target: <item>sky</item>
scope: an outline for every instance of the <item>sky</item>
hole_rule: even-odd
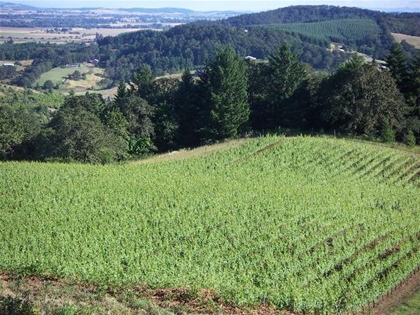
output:
[[[152,1],[120,0],[76,0],[66,1],[46,0],[7,0],[9,1],[1,0],[3,1],[30,5],[38,7],[68,8],[73,7],[81,7],[130,8],[134,7],[143,8],[154,8],[171,7],[191,9],[197,11],[210,11],[214,10],[221,11],[228,10],[257,12],[275,9],[292,5],[313,5],[324,4],[355,7],[382,10],[386,11],[399,10],[402,8],[410,8],[411,10],[420,11],[420,0],[401,0],[399,1],[391,0],[302,0],[299,2],[288,0],[276,1],[272,0],[270,1],[264,0],[260,1],[252,0],[210,0],[212,1],[196,0],[163,1],[157,0]]]

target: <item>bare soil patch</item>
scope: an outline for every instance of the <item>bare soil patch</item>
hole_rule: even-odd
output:
[[[390,314],[390,311],[395,307],[403,303],[420,290],[420,272],[418,271],[394,290],[391,294],[385,296],[371,309],[370,314],[375,315],[381,315]],[[419,312],[420,315],[420,309]]]

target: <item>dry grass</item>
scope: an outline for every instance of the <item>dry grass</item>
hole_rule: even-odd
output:
[[[100,81],[104,78],[103,77],[104,70],[99,68],[91,68],[86,71],[82,72],[86,75],[86,79],[82,80],[70,80],[66,81],[65,88],[67,89],[71,89],[75,91],[85,91],[88,89],[95,89]]]
[[[404,40],[408,43],[414,46],[415,48],[420,49],[420,36],[413,36],[402,34],[396,33],[392,33],[392,35],[396,41],[400,43]]]

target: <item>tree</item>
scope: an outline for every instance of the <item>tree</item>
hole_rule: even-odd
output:
[[[411,65],[409,75],[410,80],[409,89],[410,98],[413,99],[411,103],[415,106],[420,109],[420,51],[419,51],[416,56]]]
[[[74,92],[68,96],[64,102],[63,107],[77,107],[79,106],[92,113],[98,117],[101,118],[103,114],[105,107],[105,101],[102,95],[97,93],[88,93],[88,92],[84,95],[75,95]]]
[[[408,71],[408,60],[407,56],[402,49],[400,43],[393,43],[389,54],[386,58],[386,61],[392,75],[395,80],[398,87],[402,93],[406,93],[407,89],[408,79],[409,74]]]
[[[19,109],[17,110],[10,106],[6,105],[0,105],[0,160],[13,159],[18,151],[23,151],[20,147],[25,141],[29,141],[33,139],[39,131],[40,127],[39,121],[31,114]],[[20,152],[18,153],[21,155],[24,153]]]
[[[140,97],[144,99],[149,102],[152,96],[152,89],[154,78],[151,71],[150,67],[146,64],[142,64],[132,77],[130,85],[131,87],[131,91],[135,93]]]
[[[126,133],[128,137],[129,149],[129,153],[135,155],[141,155],[149,153],[155,150],[152,140],[155,134],[154,126],[152,120],[154,109],[153,107],[149,105],[147,101],[135,94],[129,94],[125,97],[115,102],[113,118],[119,119],[115,123],[120,128],[125,125],[127,130]],[[118,112],[125,118],[125,122],[119,117]]]
[[[71,75],[71,79],[78,81],[78,80],[82,79],[82,75],[80,71],[79,70],[75,70],[73,74]]]
[[[50,90],[54,88],[54,83],[50,80],[46,80],[48,81],[45,81],[43,85],[43,89],[48,90]]]
[[[184,72],[175,97],[175,113],[178,124],[177,137],[177,143],[182,147],[194,147],[200,145],[200,140],[199,127],[203,121],[201,121],[200,100],[199,86],[195,81],[189,70],[185,70]]]
[[[258,84],[258,95],[254,99],[257,103],[252,104],[253,111],[252,115],[258,115],[259,119],[254,119],[260,121],[257,128],[269,129],[288,124],[286,118],[289,108],[291,98],[295,92],[302,84],[306,78],[306,70],[304,65],[299,61],[297,56],[291,51],[289,46],[283,44],[274,54],[269,56],[269,61],[267,65],[262,65],[258,74],[260,77]]]
[[[412,134],[417,140],[420,144],[420,52],[418,52],[410,67],[409,77],[410,79],[407,94],[406,92],[407,97],[406,97],[408,105],[410,106],[409,111],[409,121],[407,135]]]
[[[118,102],[128,96],[128,92],[126,84],[124,80],[120,80],[119,85],[117,91],[117,93],[115,97],[115,102]]]
[[[403,98],[389,72],[381,71],[373,64],[366,64],[359,68],[353,69],[341,70],[326,79],[322,84],[319,93],[319,100],[322,110],[322,116],[325,128],[354,135],[360,135],[379,136],[385,125],[388,130],[399,131],[405,126],[405,120],[406,106]]]
[[[88,111],[80,105],[62,107],[48,125],[48,129],[42,134],[42,140],[40,146],[45,151],[38,154],[45,158],[58,158],[65,161],[71,161],[73,160],[85,163],[98,163],[109,162],[111,156],[115,159],[122,159],[127,149],[127,146],[122,139],[113,133],[101,123],[100,119],[94,114]]]
[[[219,140],[236,137],[248,121],[250,111],[248,101],[247,83],[246,66],[245,61],[240,58],[230,46],[219,50],[214,58],[206,66],[204,74],[201,76],[205,91],[206,103],[206,111],[207,119],[204,128],[205,133],[204,140],[207,141]]]

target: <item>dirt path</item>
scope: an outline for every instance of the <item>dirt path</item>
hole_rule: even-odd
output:
[[[418,272],[405,281],[399,286],[389,295],[384,297],[380,300],[378,304],[375,303],[375,307],[370,310],[370,314],[375,315],[383,315],[390,314],[390,312],[394,307],[399,305],[403,303],[413,295],[420,290],[420,271],[416,271]]]
[[[41,309],[41,314],[45,314],[64,305],[69,305],[89,307],[93,310],[101,310],[107,312],[131,315],[160,310],[178,311],[183,310],[184,314],[208,314],[241,315],[293,315],[289,312],[277,310],[272,307],[262,305],[254,309],[239,308],[225,303],[215,292],[208,290],[203,290],[193,293],[184,288],[174,289],[157,289],[153,290],[143,287],[117,288],[106,288],[105,290],[86,284],[79,284],[72,282],[67,282],[63,279],[55,279],[32,276],[17,278],[9,274],[0,271],[0,296],[16,298],[29,300],[36,308]],[[385,296],[372,307],[366,308],[357,314],[388,315],[393,308],[403,303],[420,289],[420,270],[400,285],[387,296]],[[137,301],[145,301],[142,307],[133,307]],[[131,298],[127,299],[128,290]],[[42,312],[46,306],[48,311]],[[49,305],[45,306],[47,300]]]

